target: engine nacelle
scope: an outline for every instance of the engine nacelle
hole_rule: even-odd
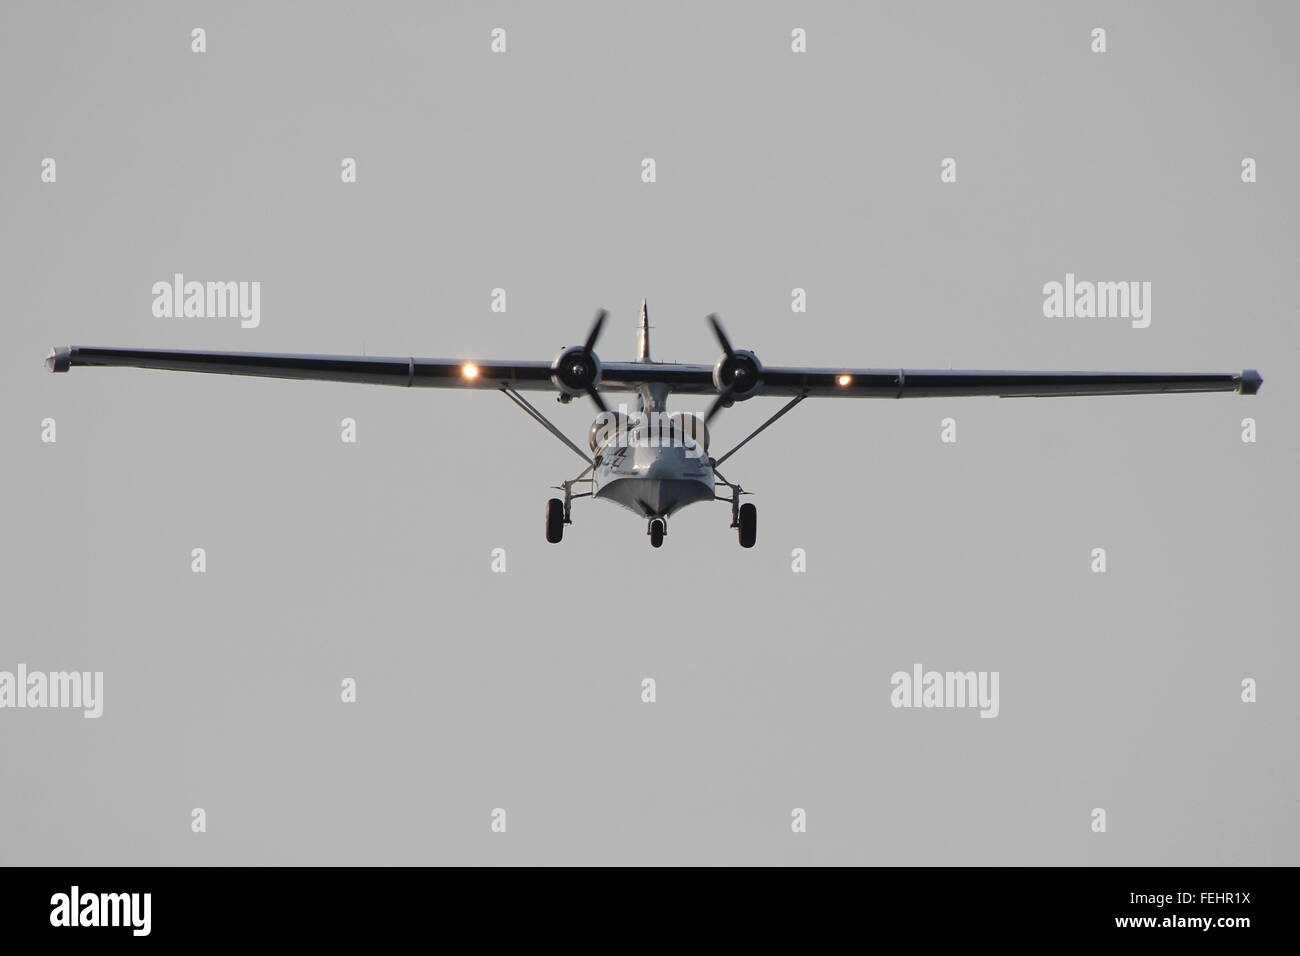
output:
[[[720,394],[729,390],[729,398],[734,401],[740,401],[752,396],[762,383],[762,365],[754,353],[747,350],[737,350],[729,354],[724,354],[715,365],[713,372],[714,385]]]
[[[563,350],[551,364],[551,381],[562,392],[572,397],[581,396],[600,384],[602,377],[602,366],[598,357],[581,346],[576,346]]]

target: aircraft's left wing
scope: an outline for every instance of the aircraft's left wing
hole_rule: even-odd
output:
[[[1238,373],[1162,373],[1061,371],[1017,371],[799,368],[765,368],[755,394],[822,397],[893,398],[980,396],[1034,397],[1211,392],[1236,392],[1254,396],[1262,383],[1261,375],[1252,368]]]

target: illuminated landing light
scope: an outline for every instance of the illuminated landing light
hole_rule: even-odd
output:
[[[848,375],[840,375],[837,379],[837,384],[840,386],[849,386],[852,382],[852,377]]]
[[[478,377],[479,373],[478,367],[472,363],[466,363],[461,367],[462,376],[467,379],[474,379]]]

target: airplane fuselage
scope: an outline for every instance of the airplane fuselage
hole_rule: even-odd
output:
[[[713,473],[703,447],[692,442],[684,442],[665,435],[663,443],[650,441],[645,428],[632,430],[627,436],[614,436],[598,448],[593,471],[594,479],[593,496],[620,504],[645,518],[666,517],[692,503],[711,500],[715,497]]]

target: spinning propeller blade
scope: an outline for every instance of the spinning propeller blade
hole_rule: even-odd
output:
[[[601,308],[597,312],[586,340],[581,349],[581,354],[594,364],[598,360],[594,359],[594,347],[599,337],[608,314],[607,310]],[[586,392],[593,402],[602,413],[608,413],[609,409],[607,404],[593,384],[586,387]]]
[[[734,356],[735,352],[723,328],[719,318],[716,313],[712,313],[707,316],[707,320],[710,324],[724,352],[729,358]]]
[[[716,313],[711,313],[706,317],[728,360],[735,357],[735,351]],[[705,414],[704,421],[707,426],[720,411],[731,404],[731,394],[734,389],[734,378],[733,383],[723,389]]]
[[[714,401],[704,416],[704,422],[706,427],[720,411],[724,407],[729,403],[729,396],[730,388],[722,392]]]
[[[598,391],[595,386],[588,386],[587,393],[601,412],[606,413],[610,411],[608,406]]]
[[[601,308],[597,313],[586,341],[583,347],[583,351],[589,354],[592,352],[602,330],[605,321],[608,314],[607,310]]]

